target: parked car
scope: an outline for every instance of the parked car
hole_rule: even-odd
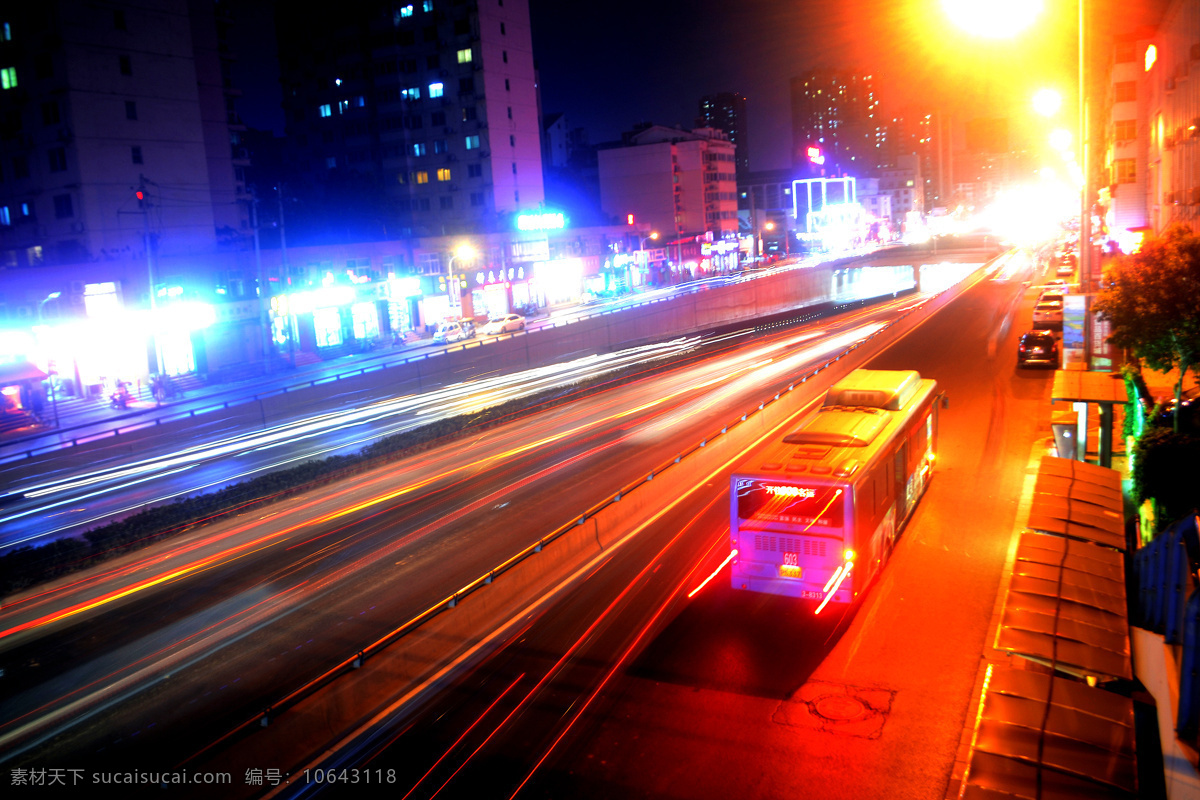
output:
[[[520,331],[525,329],[525,318],[517,314],[509,313],[510,314],[493,316],[488,322],[483,331],[484,335],[496,335],[509,332]]]
[[[1047,300],[1041,300],[1034,306],[1032,323],[1038,328],[1061,327],[1063,323],[1063,303],[1059,301]]]
[[[1040,365],[1056,367],[1059,363],[1059,351],[1057,339],[1052,331],[1041,329],[1033,329],[1023,334],[1020,338],[1017,357],[1017,367]]]
[[[446,321],[439,324],[438,328],[434,334],[433,339],[434,343],[443,344],[453,343],[464,340],[469,337],[466,331],[460,321]],[[474,333],[473,328],[471,335]]]

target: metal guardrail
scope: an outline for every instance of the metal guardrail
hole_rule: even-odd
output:
[[[653,482],[655,477],[679,464],[767,407],[859,348],[865,342],[859,341],[796,380],[785,389],[762,401],[692,447],[663,462],[644,477],[630,483],[615,493],[532,543],[470,582],[432,604],[418,614],[329,669],[270,704],[260,713],[242,723],[192,756],[186,763],[192,763],[221,744],[244,735],[255,729],[268,726],[272,720],[341,677],[360,668],[367,659],[373,657],[444,612],[453,608],[465,598],[544,549],[548,545],[637,490]],[[948,287],[937,294],[927,298],[868,336],[864,341],[873,339],[906,318],[932,304],[953,287]],[[965,276],[952,286],[956,286],[970,276]],[[983,270],[995,259],[989,259]]]

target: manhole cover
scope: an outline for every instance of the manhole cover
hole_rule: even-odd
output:
[[[873,687],[859,687],[820,681],[810,681],[802,686],[790,699],[781,702],[773,715],[773,720],[781,724],[836,734],[876,739],[881,736],[883,727],[890,712],[895,694],[892,690]]]
[[[847,721],[856,719],[863,716],[867,711],[863,703],[855,697],[846,695],[835,695],[819,698],[814,705],[814,710],[823,718],[833,721]]]

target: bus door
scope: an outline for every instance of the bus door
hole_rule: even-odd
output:
[[[908,444],[906,439],[900,443],[894,457],[894,493],[896,508],[896,517],[897,523],[907,518],[909,507],[908,474],[907,463]]]

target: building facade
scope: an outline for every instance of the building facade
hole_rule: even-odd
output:
[[[157,256],[214,252],[221,238],[235,238],[247,231],[248,215],[230,141],[238,126],[227,110],[235,90],[227,84],[228,64],[221,45],[229,22],[222,7],[185,0],[170,0],[152,5],[115,2],[101,6],[76,0],[57,0],[43,4],[15,6],[6,17],[0,44],[0,169],[0,266],[16,267],[146,258],[147,236]]]
[[[736,172],[739,177],[747,174],[750,170],[747,125],[746,98],[737,92],[724,92],[702,97],[699,102],[699,113],[697,119],[697,127],[718,129],[725,132],[736,148],[735,155]]]
[[[328,215],[344,221],[326,227],[329,237],[390,238],[400,235],[423,236],[503,229],[516,212],[537,208],[544,200],[538,94],[527,1],[414,0],[410,3],[355,3],[332,14],[320,6],[280,6],[277,18],[291,173],[309,213],[305,223],[317,230]]]
[[[810,71],[791,79],[791,101],[793,141],[792,152],[793,165],[814,175],[848,175],[864,177],[872,173],[880,162],[880,153],[885,129],[879,113],[879,102],[873,89],[873,75],[821,69]],[[816,169],[807,156],[809,147],[818,147],[826,162]]]
[[[598,151],[601,209],[613,218],[626,219],[632,214],[635,221],[648,223],[665,238],[711,234],[715,240],[737,235],[738,226],[735,148],[723,131],[707,128],[687,130],[650,125],[624,135],[623,145]]]

